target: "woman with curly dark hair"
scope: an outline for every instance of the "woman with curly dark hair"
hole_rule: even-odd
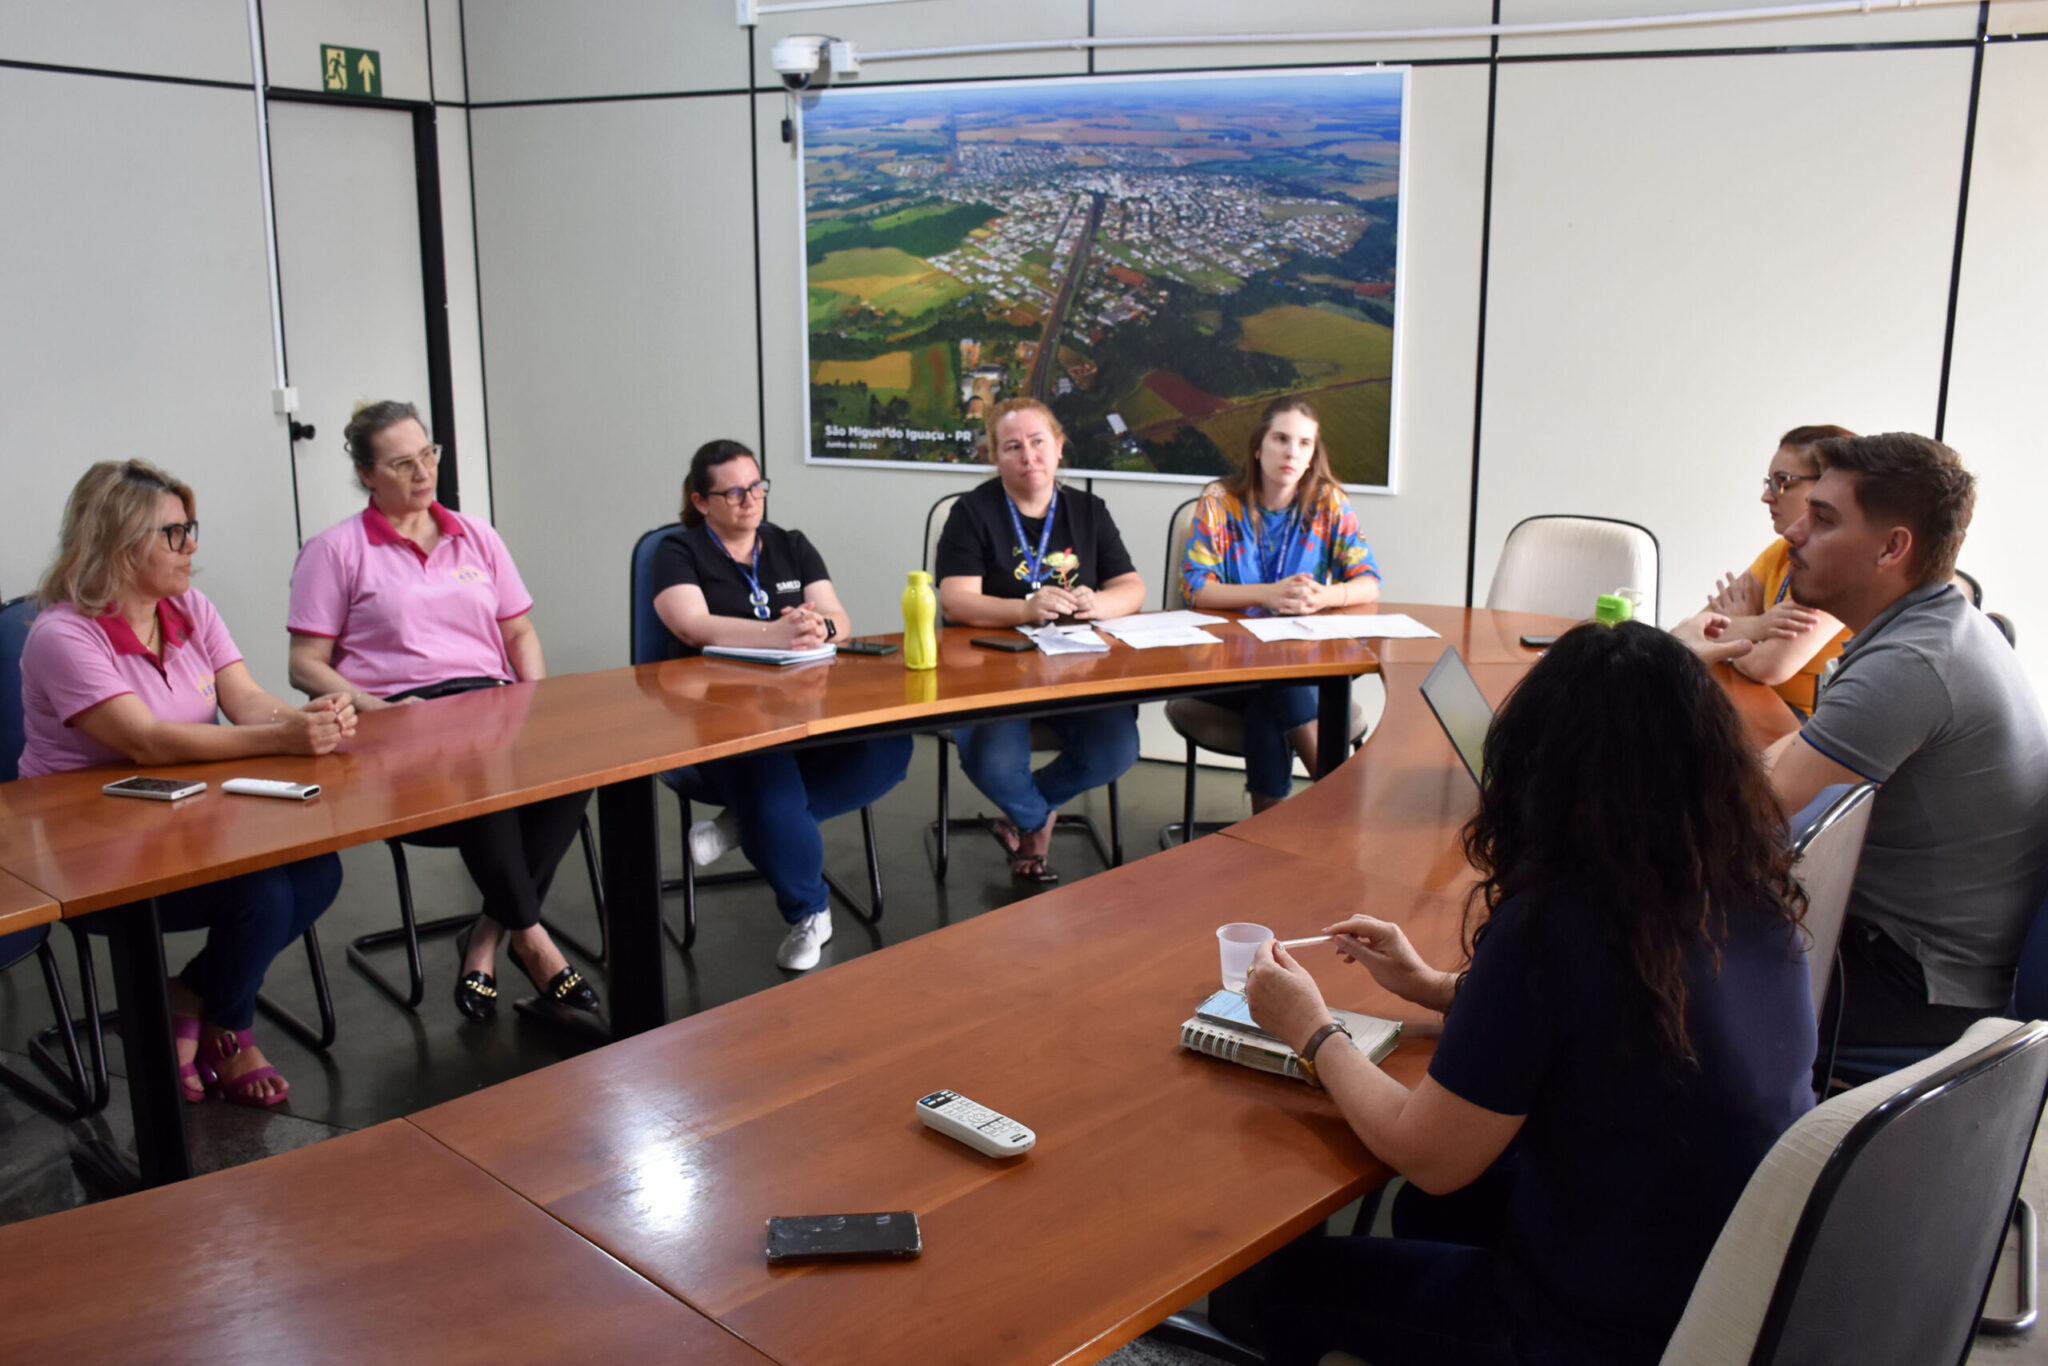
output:
[[[1403,998],[1445,1012],[1444,1031],[1425,1078],[1411,1093],[1337,1038],[1316,982],[1282,948],[1261,945],[1246,989],[1255,1018],[1306,1056],[1362,1141],[1411,1182],[1394,1206],[1394,1238],[1305,1239],[1273,1258],[1258,1309],[1259,1330],[1274,1363],[1315,1362],[1328,1350],[1349,1350],[1380,1366],[1407,1364],[1656,1362],[1720,1229],[1762,1155],[1811,1101],[1816,1036],[1798,923],[1802,910],[1770,785],[1727,697],[1687,647],[1647,625],[1575,628],[1538,662],[1501,709],[1486,739],[1480,810],[1463,832],[1466,853],[1481,877],[1468,906],[1469,965],[1459,974],[1425,964],[1398,926],[1361,914],[1331,928],[1343,954]]]

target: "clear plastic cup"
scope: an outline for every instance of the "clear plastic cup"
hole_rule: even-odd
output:
[[[1258,945],[1273,936],[1271,930],[1262,925],[1246,922],[1235,922],[1219,927],[1216,933],[1219,944],[1222,986],[1228,991],[1242,992],[1246,984],[1246,975]]]

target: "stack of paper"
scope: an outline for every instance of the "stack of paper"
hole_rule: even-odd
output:
[[[1437,638],[1440,634],[1405,614],[1387,613],[1372,615],[1316,615],[1312,616],[1245,618],[1240,624],[1263,643],[1284,640],[1323,640],[1385,638],[1418,639]]]
[[[804,650],[721,646],[706,646],[702,653],[707,656],[773,664],[777,666],[832,659],[836,656],[836,645],[828,644]]]
[[[1109,644],[1086,625],[1057,626],[1046,625],[1037,627],[1018,626],[1017,630],[1033,642],[1041,653],[1051,655],[1108,652]]]
[[[1143,649],[1220,644],[1219,639],[1200,627],[1222,623],[1228,619],[1193,611],[1165,611],[1153,613],[1137,614],[1097,622],[1102,631],[1115,637],[1130,648]]]

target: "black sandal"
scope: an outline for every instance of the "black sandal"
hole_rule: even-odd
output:
[[[1003,848],[1008,858],[1011,878],[1014,882],[1032,886],[1049,886],[1059,883],[1059,874],[1050,868],[1045,855],[1027,854],[1022,851],[1024,832],[1006,819],[998,817],[990,821],[989,828],[992,835]]]

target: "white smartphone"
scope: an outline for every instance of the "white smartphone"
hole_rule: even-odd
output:
[[[139,776],[131,777],[104,785],[102,790],[105,794],[165,801],[172,801],[201,792],[208,786],[204,781],[185,779],[169,779]]]

